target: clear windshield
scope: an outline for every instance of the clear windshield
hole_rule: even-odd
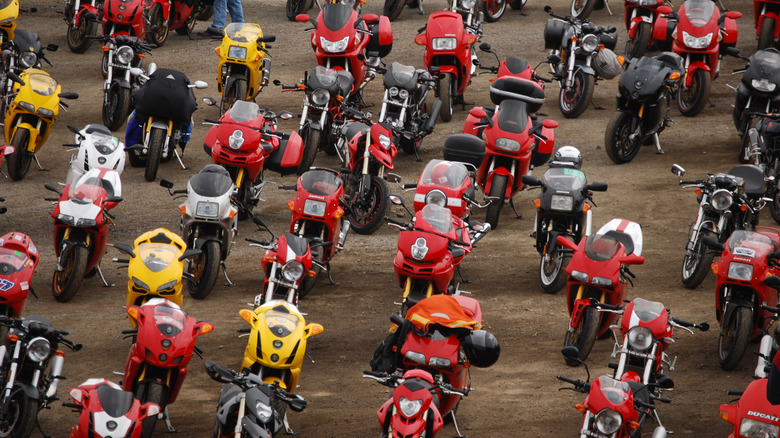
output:
[[[704,26],[712,18],[715,6],[714,2],[710,0],[687,0],[684,4],[686,16],[693,26],[698,27]]]
[[[27,265],[28,259],[27,255],[18,251],[0,247],[0,275],[8,275],[21,270]]]
[[[112,136],[98,133],[93,133],[92,136],[93,145],[99,153],[103,155],[107,155],[113,153],[118,147],[120,143],[118,139]]]
[[[96,172],[89,172],[84,175],[74,184],[70,186],[69,193],[70,201],[82,204],[91,204],[103,194],[105,193],[105,189],[103,188],[102,181],[99,177],[95,176]]]
[[[413,66],[408,66],[401,64],[395,61],[391,66],[392,75],[395,80],[399,83],[403,84],[411,80],[416,70]]]
[[[265,320],[268,328],[273,334],[279,337],[285,337],[294,332],[299,322],[299,320],[297,316],[290,313],[282,305],[266,312]]]
[[[312,71],[311,77],[316,77],[316,80],[320,82],[323,86],[328,87],[336,83],[338,75],[337,71],[323,66],[316,66]]]
[[[177,260],[178,248],[173,245],[158,243],[142,243],[138,248],[136,252],[141,258],[145,266],[152,272],[160,272]]]
[[[645,300],[641,298],[636,298],[633,302],[634,304],[633,313],[642,321],[648,322],[654,320],[660,316],[665,309],[662,303]]]
[[[545,186],[556,191],[562,190],[565,191],[579,191],[583,190],[586,184],[586,179],[584,173],[580,170],[568,168],[550,168],[543,174],[542,181]]]
[[[449,209],[433,204],[428,204],[423,208],[422,213],[423,219],[441,233],[449,233],[452,229],[452,217],[451,212]]]
[[[166,304],[154,306],[154,316],[155,324],[163,336],[173,337],[180,333],[184,328],[187,317],[186,313],[181,310],[166,303]]]
[[[229,110],[230,118],[237,122],[244,122],[257,119],[261,113],[259,106],[254,102],[239,100],[237,100]]]
[[[420,184],[429,184],[440,185],[452,188],[460,187],[463,182],[468,175],[468,171],[465,165],[461,163],[439,160],[431,160],[426,166],[421,177]]]
[[[258,37],[260,37],[262,31],[259,25],[250,23],[230,23],[225,29],[225,36],[230,39],[236,42],[247,42],[256,41]]]
[[[55,93],[57,86],[57,81],[50,76],[43,74],[36,73],[28,76],[27,82],[33,90],[35,92],[43,96],[49,96]]]
[[[314,195],[328,196],[336,192],[343,185],[341,178],[336,174],[332,172],[321,170],[311,170],[304,173],[300,178],[303,189]]]
[[[619,381],[607,376],[600,376],[598,379],[602,394],[612,403],[618,405],[624,403],[628,398],[631,392],[630,387],[628,383]]]
[[[589,238],[585,248],[586,254],[589,258],[599,261],[607,260],[611,258],[616,254],[620,247],[620,244],[614,239],[601,234],[597,234]]]
[[[764,234],[743,230],[737,230],[728,238],[729,251],[736,256],[747,257],[751,258],[756,256],[756,251],[768,252],[773,250],[773,242],[769,237]]]

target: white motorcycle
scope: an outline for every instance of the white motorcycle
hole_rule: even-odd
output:
[[[75,143],[63,145],[69,148],[78,148],[71,158],[69,171],[66,180],[66,184],[73,184],[88,171],[94,168],[99,168],[115,170],[120,176],[124,169],[126,158],[124,144],[104,126],[99,124],[89,124],[80,130],[71,124],[67,126],[75,135]]]
[[[224,261],[229,254],[234,239],[237,234],[237,219],[238,208],[230,202],[236,188],[227,170],[217,164],[208,164],[197,174],[189,179],[186,190],[171,190],[173,182],[164,179],[160,181],[161,186],[167,188],[170,195],[186,195],[186,201],[178,207],[182,211],[181,228],[182,238],[186,241],[189,249],[199,249],[203,252],[198,256],[188,261],[187,271],[193,278],[186,283],[188,291],[193,298],[203,299],[211,292],[216,282],[221,266],[228,286],[234,286],[227,274]]]

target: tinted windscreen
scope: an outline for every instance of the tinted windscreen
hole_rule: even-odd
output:
[[[340,3],[327,3],[322,12],[323,20],[326,27],[331,30],[336,31],[344,27],[349,19],[353,10],[351,5]]]

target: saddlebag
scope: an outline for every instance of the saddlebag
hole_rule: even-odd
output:
[[[510,76],[497,79],[492,83],[489,89],[491,101],[498,106],[505,99],[513,99],[522,101],[526,103],[529,113],[533,113],[539,110],[545,101],[544,91],[541,85],[535,81],[528,80],[517,77]]]
[[[545,49],[557,50],[561,47],[566,25],[564,22],[556,19],[548,19],[544,29],[544,33]]]
[[[446,138],[443,148],[443,156],[445,160],[452,161],[463,162],[478,167],[482,164],[485,156],[485,146],[484,141],[474,135],[466,134],[455,134]]]
[[[279,173],[283,176],[296,173],[303,156],[303,143],[300,135],[296,132],[290,132],[289,138],[280,140],[279,147],[273,152],[269,156],[265,164],[266,169]]]
[[[389,18],[383,15],[379,17],[379,20],[367,23],[369,31],[371,32],[368,43],[366,47],[366,55],[370,57],[374,52],[377,53],[380,58],[384,58],[391,52],[393,43],[393,34]]]

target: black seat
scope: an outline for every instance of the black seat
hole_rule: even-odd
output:
[[[746,164],[734,167],[728,172],[729,174],[743,179],[745,193],[748,198],[755,199],[763,197],[765,191],[763,171],[755,165]]]
[[[685,71],[682,58],[674,52],[662,52],[654,58],[663,63],[670,68],[679,72]]]
[[[352,139],[356,135],[360,133],[368,132],[370,129],[370,127],[364,123],[360,122],[353,122],[348,125],[345,132],[346,137],[348,141]]]
[[[624,247],[627,255],[632,254],[634,250],[634,244],[633,240],[630,235],[626,234],[626,233],[614,230],[610,230],[604,234],[604,236],[612,239],[622,244]]]
[[[98,133],[104,134],[109,136],[113,136],[113,135],[110,130],[106,127],[100,124],[88,124],[84,129],[84,130],[87,134]]]

